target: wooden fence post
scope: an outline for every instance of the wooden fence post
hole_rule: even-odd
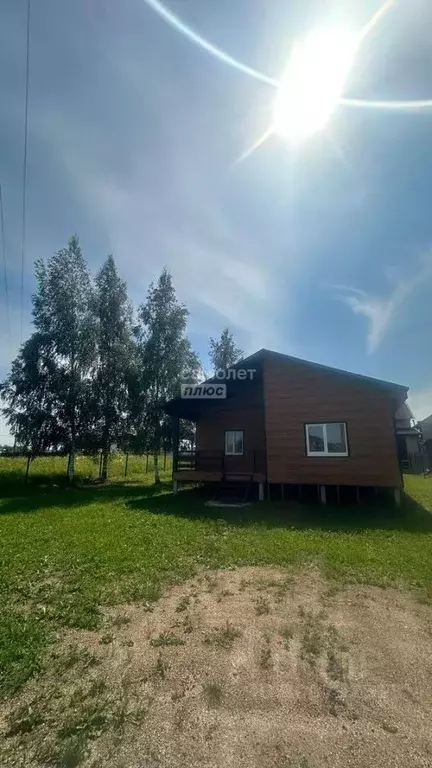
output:
[[[124,476],[125,478],[127,477],[128,467],[129,453],[126,453],[126,457],[125,466]]]
[[[149,455],[147,451],[146,456],[146,473],[148,473],[149,461]]]

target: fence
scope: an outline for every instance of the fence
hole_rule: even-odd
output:
[[[8,480],[30,480],[34,479],[43,480],[64,480],[67,474],[68,455],[48,454],[32,458],[27,455],[21,454],[19,455],[0,456],[0,482]],[[108,460],[108,476],[109,480],[132,479],[139,480],[144,475],[154,473],[154,456],[150,453],[139,454],[125,453],[111,453]],[[78,480],[96,480],[100,475],[102,454],[92,456],[77,454],[75,464],[75,475]],[[165,452],[160,452],[158,459],[159,468],[161,473],[172,473],[172,454]]]
[[[418,453],[416,454],[408,454],[406,459],[402,459],[400,462],[400,465],[403,472],[415,474],[421,474],[425,472],[428,468],[429,461],[426,453]]]

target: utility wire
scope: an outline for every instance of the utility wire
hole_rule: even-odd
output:
[[[29,84],[29,61],[30,39],[30,20],[31,0],[27,0],[27,18],[26,41],[26,66],[25,89],[24,135],[23,175],[22,204],[22,236],[21,259],[21,298],[20,317],[21,343],[23,336],[23,321],[24,299],[25,254],[26,250],[26,203],[27,181],[27,154],[28,132],[28,106]]]
[[[5,290],[6,306],[7,326],[9,345],[9,351],[10,353],[12,348],[11,339],[10,307],[9,302],[8,280],[7,275],[6,250],[5,239],[4,221],[3,200],[2,187],[0,182],[0,219],[1,241],[1,248],[3,256],[3,265],[4,269],[3,273]]]

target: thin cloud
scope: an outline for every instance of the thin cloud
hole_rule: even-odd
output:
[[[360,289],[342,285],[333,287],[340,293],[339,297],[355,314],[364,316],[368,322],[367,341],[367,348],[368,354],[374,353],[391,330],[400,317],[406,310],[409,300],[415,291],[423,284],[432,279],[432,252],[428,252],[420,261],[416,272],[405,279],[399,278],[395,281],[390,295],[384,298],[366,292]]]
[[[282,267],[287,271],[285,247],[272,225],[257,231],[251,225],[251,214],[237,204],[230,165],[240,142],[238,117],[249,102],[246,89],[234,78],[227,80],[225,68],[215,69],[210,83],[200,70],[181,65],[172,69],[173,35],[138,2],[128,13],[112,11],[100,35],[105,45],[92,52],[99,40],[92,30],[85,28],[84,60],[71,78],[72,95],[62,86],[47,88],[35,80],[30,131],[32,157],[42,158],[50,173],[44,190],[38,188],[38,196],[54,199],[58,208],[46,227],[30,225],[36,198],[29,193],[28,284],[32,281],[30,264],[40,255],[46,256],[63,246],[71,231],[77,230],[92,269],[97,268],[107,252],[114,252],[135,304],[143,300],[148,286],[165,264],[172,272],[178,295],[191,308],[190,331],[199,335],[205,326],[207,338],[228,323],[238,335],[242,347],[281,346],[281,326],[277,321],[279,284],[277,276]],[[75,36],[71,33],[64,42],[67,55],[75,60]],[[146,31],[152,23],[161,31],[160,37]],[[107,92],[115,94],[115,108],[108,102]],[[73,90],[86,75],[86,87]],[[0,365],[7,362],[0,349]],[[285,346],[290,344],[284,328]],[[293,295],[284,299],[293,304]]]
[[[412,411],[414,416],[417,420],[421,420],[431,415],[432,415],[432,386],[428,388],[419,390],[415,390],[409,393],[408,403]]]

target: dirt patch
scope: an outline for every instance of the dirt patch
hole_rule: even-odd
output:
[[[192,582],[172,588],[155,606],[124,606],[108,611],[103,632],[70,632],[64,640],[70,663],[61,654],[57,673],[31,685],[0,713],[3,735],[8,734],[2,766],[44,765],[125,768],[255,768],[306,768],[423,767],[432,766],[432,610],[408,592],[359,586],[339,586],[324,580],[314,568],[295,573],[271,568],[243,568],[202,574]]]

